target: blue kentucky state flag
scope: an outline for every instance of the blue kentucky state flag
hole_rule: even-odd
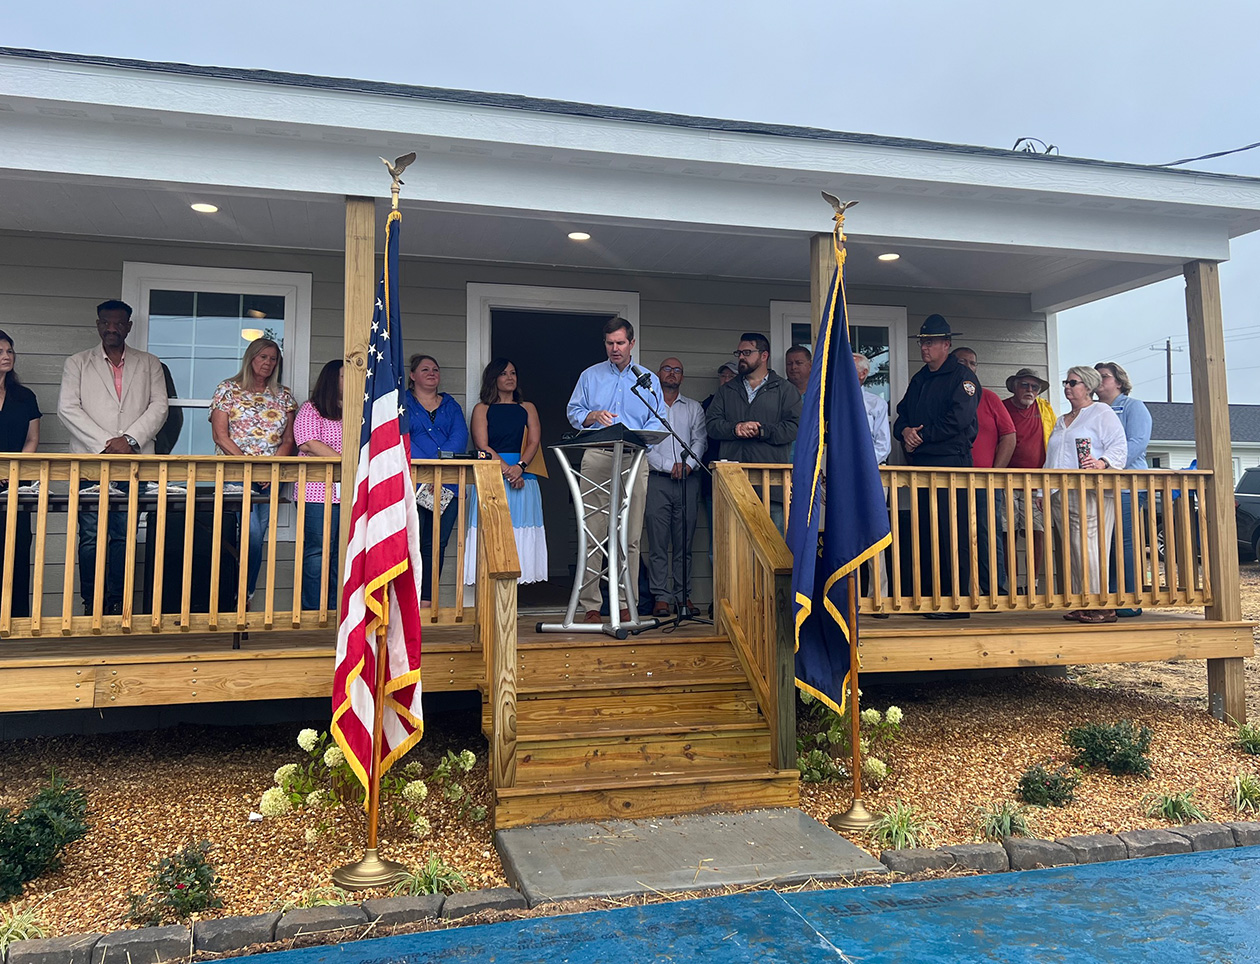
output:
[[[849,340],[843,284],[843,250],[837,250],[837,267],[824,310],[800,420],[793,469],[791,514],[786,540],[794,558],[792,588],[796,646],[796,686],[842,713],[846,702],[850,657],[848,637],[848,579],[858,579],[860,565],[882,551],[891,541],[886,501]]]

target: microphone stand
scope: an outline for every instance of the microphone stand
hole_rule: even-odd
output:
[[[679,443],[685,457],[690,457],[700,469],[712,475],[711,471],[701,460],[682,437],[680,437],[668,420],[657,408],[658,400],[650,389],[651,381],[648,377],[645,383],[641,380],[632,386],[631,390],[662,424],[671,436]],[[707,625],[714,625],[714,620],[701,617],[685,605],[686,598],[684,585],[684,601],[672,619],[658,620],[658,628],[665,626],[676,628],[684,622],[688,620]],[[685,475],[679,480],[683,485],[683,514],[684,532],[687,528],[686,506],[687,502],[685,488],[689,476]],[[691,561],[691,546],[686,546],[687,557],[686,567],[689,572]],[[640,388],[647,388],[652,397],[652,401],[641,392]],[[676,546],[673,551],[679,551]]]

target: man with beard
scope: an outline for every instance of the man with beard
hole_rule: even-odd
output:
[[[918,336],[923,366],[913,377],[898,407],[892,435],[900,441],[911,466],[970,467],[972,463],[971,449],[977,433],[977,414],[982,388],[972,371],[951,356],[953,330],[941,314],[932,314],[924,321]],[[950,527],[948,490],[941,488],[937,493],[939,558],[934,561],[931,556],[932,522],[928,489],[919,489],[920,583],[922,593],[932,594],[932,566],[938,563],[941,593],[952,594],[952,575],[957,565],[960,594],[968,594],[970,586],[968,515],[966,492],[958,492],[956,502],[958,545],[954,544]],[[967,618],[971,614],[960,612],[927,613],[928,618]]]
[[[764,334],[744,333],[734,353],[740,376],[719,388],[707,411],[708,436],[721,442],[722,459],[746,463],[790,463],[791,450],[797,434],[802,404],[801,395],[792,384],[768,368],[770,345]],[[784,526],[782,488],[774,488],[770,496],[770,515],[781,532]]]
[[[688,457],[677,439],[670,436],[650,448],[647,454],[648,476],[645,522],[649,543],[648,566],[651,594],[655,601],[652,616],[659,618],[669,618],[672,605],[680,615],[690,615],[696,611],[690,598],[691,580],[691,550],[698,513],[699,479],[695,473],[699,464]],[[664,408],[659,410],[699,459],[703,459],[707,443],[705,413],[700,403],[680,394],[684,373],[682,361],[670,356],[663,360],[658,370]]]

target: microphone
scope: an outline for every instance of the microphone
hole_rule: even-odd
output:
[[[651,375],[638,367],[637,365],[631,364],[632,373],[637,376],[637,380],[636,384],[640,387],[649,387],[651,383]]]

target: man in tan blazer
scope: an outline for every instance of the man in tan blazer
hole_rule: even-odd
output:
[[[101,344],[67,358],[64,366],[57,414],[72,436],[70,451],[85,454],[154,454],[154,440],[167,418],[168,398],[161,363],[155,355],[125,346],[132,325],[130,305],[111,299],[98,306],[96,324]],[[108,512],[104,613],[121,614],[125,559],[126,513],[121,510]],[[83,511],[79,523],[80,589],[86,614],[92,614],[98,513]],[[95,484],[85,484],[83,491],[89,495],[100,491]],[[125,490],[111,482],[111,494],[120,494]]]

